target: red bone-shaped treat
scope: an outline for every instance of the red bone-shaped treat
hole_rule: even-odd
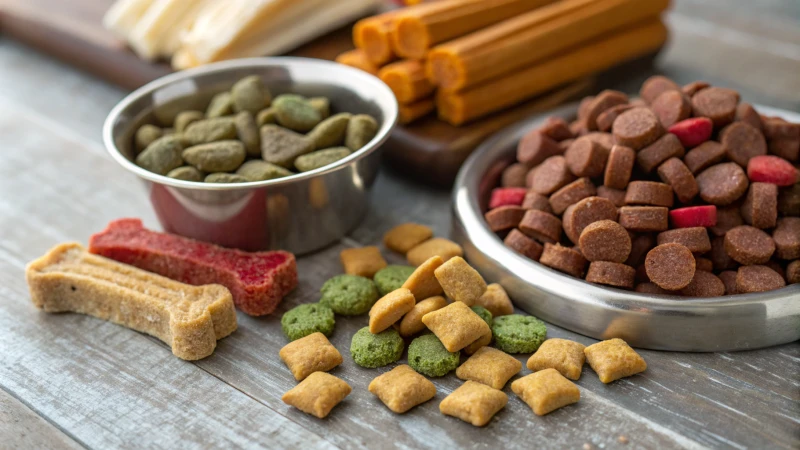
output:
[[[259,316],[271,313],[279,303],[297,284],[297,271],[294,255],[284,251],[248,252],[222,247],[171,234],[155,232],[144,228],[140,219],[122,219],[110,222],[106,230],[91,236],[89,251],[178,281],[193,285],[216,284],[224,285],[231,291],[236,307],[250,315]]]

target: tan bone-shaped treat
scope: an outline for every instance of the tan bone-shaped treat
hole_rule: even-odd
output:
[[[79,243],[64,243],[56,246],[43,256],[31,262],[26,268],[26,277],[34,306],[49,312],[74,312],[94,316],[154,336],[171,346],[174,355],[184,360],[196,360],[209,356],[215,349],[217,340],[226,337],[238,328],[232,297],[228,289],[220,285],[192,286],[106,258],[88,253]]]

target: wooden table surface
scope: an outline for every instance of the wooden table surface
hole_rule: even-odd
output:
[[[366,390],[369,380],[387,369],[369,370],[355,366],[348,353],[350,336],[367,322],[367,318],[339,318],[332,342],[343,354],[345,363],[332,372],[352,385],[355,391],[325,420],[315,419],[283,404],[279,397],[296,383],[276,354],[286,342],[279,328],[280,313],[300,303],[317,301],[321,282],[341,271],[337,255],[342,248],[379,243],[382,233],[395,224],[411,220],[431,224],[439,235],[447,235],[449,227],[449,192],[413,184],[386,167],[375,186],[370,214],[359,228],[334,246],[298,261],[301,283],[271,318],[253,318],[239,313],[239,330],[221,342],[212,357],[196,362],[181,361],[156,339],[99,320],[75,314],[50,315],[33,308],[24,279],[24,265],[58,242],[74,240],[84,242],[113,218],[139,216],[150,226],[158,226],[140,182],[111,161],[100,144],[100,128],[106,113],[125,93],[0,37],[0,290],[0,448],[393,448],[737,448],[800,448],[800,346],[797,342],[769,349],[732,353],[698,354],[641,351],[649,366],[645,373],[604,386],[587,365],[579,382],[581,402],[539,418],[506,388],[510,403],[486,428],[476,428],[439,413],[437,403],[461,383],[452,375],[436,380],[437,398],[402,416],[394,415]],[[678,0],[668,20],[674,37],[654,69],[684,83],[699,78],[739,89],[746,100],[800,111],[800,7],[795,0]],[[592,340],[550,325],[548,335],[591,344]],[[615,85],[631,92],[649,73],[637,73]],[[392,263],[402,260],[387,253]]]

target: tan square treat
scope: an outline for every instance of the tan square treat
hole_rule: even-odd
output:
[[[495,317],[512,314],[514,310],[513,305],[508,295],[503,287],[495,282],[487,286],[485,291],[474,304],[482,306],[491,312],[492,316]]]
[[[417,300],[422,300],[434,296],[441,295],[443,291],[442,287],[436,278],[434,273],[437,268],[441,266],[444,262],[440,256],[433,256],[421,264],[417,268],[408,278],[402,286],[410,290]]]
[[[584,350],[585,346],[577,342],[564,339],[553,338],[546,340],[530,358],[527,362],[527,368],[535,372],[550,368],[555,369],[568,379],[575,380],[579,380],[585,360]]]
[[[409,337],[422,331],[425,329],[425,325],[422,321],[422,317],[428,313],[445,307],[448,303],[444,297],[440,296],[434,296],[418,302],[402,319],[399,325],[399,331],[402,337]]]
[[[398,321],[407,313],[413,309],[416,303],[414,297],[408,289],[401,288],[391,292],[380,299],[373,305],[369,312],[369,331],[374,334],[382,332]]]
[[[508,380],[520,371],[522,367],[521,362],[500,350],[488,347],[482,347],[456,370],[456,376],[463,380],[470,380],[482,383],[497,389],[503,389]]]
[[[461,257],[453,257],[439,267],[434,271],[436,278],[439,282],[447,296],[458,302],[462,302],[469,306],[473,306],[486,290],[487,286],[480,274],[473,268]]]
[[[343,359],[339,352],[321,332],[316,332],[307,336],[289,343],[280,350],[279,355],[282,360],[287,366],[298,381],[303,380],[311,374],[318,371],[328,371],[342,363]]]
[[[441,238],[433,238],[422,243],[409,250],[406,256],[409,263],[414,266],[418,266],[427,260],[434,256],[440,256],[445,262],[454,256],[463,256],[463,249],[457,244],[447,239]]]
[[[463,350],[466,355],[471,355],[477,352],[479,349],[489,345],[492,342],[493,335],[490,329],[489,333],[485,334],[464,348]]]
[[[441,402],[439,408],[443,414],[456,417],[475,426],[485,426],[495,414],[501,410],[507,403],[508,399],[507,395],[501,391],[473,381],[466,381],[463,385],[456,389]]]
[[[368,387],[369,391],[375,395],[393,412],[401,414],[420,404],[432,399],[437,394],[434,384],[407,365],[401,365],[381,375],[372,380]]]
[[[367,247],[346,249],[341,251],[340,258],[346,274],[357,275],[369,278],[373,277],[375,273],[387,266],[387,263],[380,253],[378,247],[372,246]]]
[[[283,395],[282,400],[283,402],[299,409],[304,412],[320,418],[326,417],[335,406],[351,393],[352,389],[346,382],[334,376],[324,372],[314,372],[303,381]]]
[[[511,383],[512,391],[524,401],[533,411],[537,415],[542,416],[564,406],[578,402],[580,398],[580,391],[576,385],[564,377],[556,369],[546,369],[518,379]]]
[[[587,362],[598,375],[602,383],[609,383],[615,380],[642,372],[646,370],[647,365],[643,358],[638,354],[622,339],[615,338],[597,343],[587,347],[584,350]]]
[[[385,233],[383,240],[385,246],[394,251],[405,255],[408,251],[432,237],[433,233],[432,229],[424,225],[413,223],[404,223],[393,228]]]
[[[423,316],[422,321],[439,339],[450,353],[459,351],[479,338],[492,331],[484,320],[473,311],[464,302],[454,302],[445,307],[427,314]]]

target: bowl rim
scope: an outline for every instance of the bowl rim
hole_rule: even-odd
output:
[[[102,131],[103,143],[110,156],[124,168],[141,178],[162,185],[195,190],[214,191],[238,190],[285,185],[314,178],[346,167],[372,153],[387,141],[398,120],[398,105],[394,95],[390,88],[378,78],[364,71],[328,60],[300,57],[277,56],[245,58],[217,62],[190,69],[175,72],[158,78],[129,93],[112,108],[105,120]],[[180,180],[157,174],[140,167],[125,157],[115,143],[114,125],[123,111],[137,100],[173,83],[192,78],[196,76],[229,71],[233,69],[267,67],[278,67],[287,65],[312,70],[332,70],[342,71],[341,76],[357,79],[357,83],[369,86],[380,95],[390,99],[389,108],[383,110],[384,118],[377,133],[365,146],[342,159],[334,163],[314,170],[276,179],[241,183],[209,183]]]

